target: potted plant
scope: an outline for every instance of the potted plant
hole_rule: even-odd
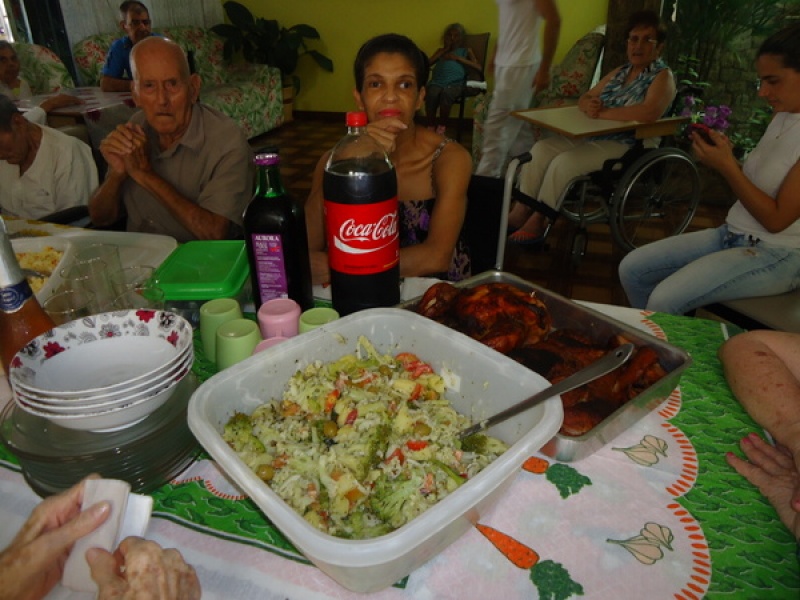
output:
[[[284,88],[284,103],[286,104],[288,94],[290,107],[292,99],[300,90],[300,79],[295,73],[300,56],[309,55],[319,67],[329,72],[333,72],[333,62],[318,51],[307,46],[306,40],[320,39],[319,32],[312,26],[305,24],[298,24],[288,28],[282,27],[277,20],[255,18],[247,8],[239,3],[231,0],[224,3],[223,7],[230,23],[220,24],[210,29],[224,38],[224,57],[229,60],[240,51],[244,59],[250,62],[270,65],[280,70]]]

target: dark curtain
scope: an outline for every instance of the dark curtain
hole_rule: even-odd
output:
[[[21,0],[26,11],[30,28],[31,41],[36,44],[47,47],[58,55],[71,74],[73,79],[77,81],[73,63],[72,56],[60,6],[59,0]]]

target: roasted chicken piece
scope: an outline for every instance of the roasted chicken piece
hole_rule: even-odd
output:
[[[417,312],[464,333],[505,354],[522,345],[535,343],[547,336],[551,327],[550,316],[544,304],[537,298],[509,284],[501,283],[488,283],[469,289],[460,290],[448,283],[441,282],[429,288],[418,303]]]

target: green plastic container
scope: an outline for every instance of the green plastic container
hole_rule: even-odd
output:
[[[235,298],[242,303],[246,302],[246,296],[249,289],[249,265],[244,240],[222,240],[220,241],[192,241],[181,245],[168,256],[157,270],[155,275],[163,291],[167,308],[181,314],[196,326],[199,321],[199,307],[206,301],[218,298]]]

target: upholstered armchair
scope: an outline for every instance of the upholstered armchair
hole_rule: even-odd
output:
[[[576,104],[581,95],[589,89],[602,52],[604,40],[604,33],[594,30],[580,38],[564,57],[562,61],[551,69],[551,83],[546,89],[538,91],[532,101],[531,108],[538,108],[562,106]],[[483,143],[483,126],[491,99],[491,93],[478,97],[473,113],[473,131],[472,148],[473,161],[476,166],[480,160]],[[535,139],[540,138],[540,132],[534,130]]]
[[[69,72],[59,57],[49,49],[41,45],[18,42],[13,45],[20,61],[20,71],[23,77],[29,84],[34,95],[56,92],[64,88],[73,88],[75,84]]]

